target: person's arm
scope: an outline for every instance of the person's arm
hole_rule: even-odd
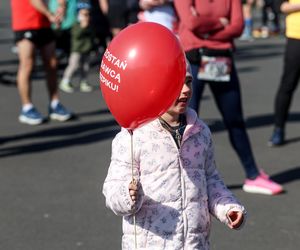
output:
[[[210,213],[214,216],[219,220],[227,225],[233,229],[237,229],[241,227],[245,220],[245,209],[238,201],[230,190],[226,186],[222,180],[216,168],[214,152],[213,144],[210,133],[209,131],[208,136],[210,137],[208,146],[206,159],[205,166],[207,186],[208,199],[209,209]]]
[[[47,17],[50,22],[56,24],[54,25],[59,26],[63,18],[64,14],[64,9],[62,10],[60,5],[63,4],[64,4],[63,8],[64,7],[65,8],[65,0],[59,0],[59,7],[56,13],[51,13],[47,6],[44,2],[43,0],[30,0],[31,5],[41,13]]]
[[[41,13],[44,15],[52,22],[51,20],[53,20],[53,15],[49,10],[47,6],[44,2],[43,0],[30,0],[31,5]]]
[[[66,0],[57,0],[58,6],[56,12],[57,17],[61,19],[61,21],[62,21],[65,15],[66,9]]]
[[[112,151],[111,162],[109,167],[108,174],[105,180],[103,187],[103,193],[106,198],[106,206],[110,208],[116,215],[125,216],[132,214],[140,209],[142,205],[143,201],[143,197],[142,186],[138,184],[138,193],[137,197],[135,201],[133,201],[133,196],[131,182],[132,184],[132,166],[130,148],[131,150],[130,141],[130,135],[126,130],[122,130],[114,139],[112,145]],[[134,161],[134,167],[135,177],[138,177],[137,163]]]
[[[108,0],[99,0],[99,5],[101,10],[104,15],[107,15],[108,13],[109,7]]]
[[[291,3],[286,1],[282,3],[280,7],[281,12],[285,14],[291,14],[289,13],[299,12],[300,10],[300,3]]]
[[[225,28],[212,34],[209,36],[209,40],[223,41],[227,41],[235,38],[240,36],[242,34],[244,27],[244,21],[242,9],[242,5],[240,0],[231,0],[231,11],[228,25],[225,26]]]
[[[167,0],[139,0],[139,7],[143,10],[148,10],[152,8],[157,6],[161,6],[166,4],[171,1]]]
[[[225,28],[224,27],[221,21],[218,19],[208,16],[204,16],[198,13],[197,12],[194,6],[194,1],[192,0],[175,0],[174,3],[176,11],[179,17],[180,21],[184,27],[191,31],[196,35],[201,37],[201,36],[205,35],[210,32],[218,30]]]

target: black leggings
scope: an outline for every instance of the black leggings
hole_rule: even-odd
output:
[[[284,59],[284,64],[283,73],[279,87],[276,95],[275,104],[275,126],[280,128],[284,128],[287,120],[290,106],[294,92],[297,87],[299,81],[300,75],[300,40],[288,38],[287,40]]]
[[[231,81],[227,83],[217,82],[212,82],[208,84],[212,92],[218,108],[223,118],[224,123],[229,133],[230,142],[237,154],[244,168],[247,178],[254,179],[259,173],[252,151],[249,139],[246,130],[242,109],[241,95],[238,76],[234,65],[231,75]],[[193,94],[190,103],[190,107],[194,109],[198,114],[199,108],[199,103],[201,99],[205,84],[205,82],[197,79],[197,76],[199,65],[195,64],[191,64],[193,79]]]
[[[272,21],[274,25],[275,31],[279,31],[280,27],[279,13],[277,8],[276,6],[276,2],[273,0],[264,0],[264,5],[262,9],[262,25],[264,26],[268,26],[269,17],[268,16],[268,11],[270,10],[272,11],[274,15],[274,19]]]

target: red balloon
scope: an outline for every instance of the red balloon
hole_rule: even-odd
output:
[[[162,25],[150,22],[142,22],[129,26],[120,32],[110,43],[103,56],[100,68],[100,85],[103,97],[110,111],[120,126],[132,130],[160,116],[170,107],[181,91],[184,82],[186,71],[185,57],[184,52],[178,40],[174,34]]]

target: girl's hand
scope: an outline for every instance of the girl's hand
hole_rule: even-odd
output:
[[[134,180],[130,182],[129,187],[129,193],[132,201],[135,202],[137,201],[138,195],[138,184],[136,180]]]
[[[231,210],[233,211],[229,211],[226,215],[228,219],[228,226],[232,229],[238,229],[242,224],[244,220],[244,216],[242,212],[241,211],[237,211]]]

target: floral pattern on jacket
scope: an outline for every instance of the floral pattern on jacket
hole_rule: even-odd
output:
[[[169,250],[209,250],[210,213],[223,223],[228,224],[226,213],[231,209],[239,210],[244,212],[244,208],[226,187],[220,177],[215,164],[213,145],[210,130],[197,116],[193,110],[187,109],[187,124],[179,150],[174,140],[169,132],[162,127],[158,119],[134,130],[133,135],[133,142],[134,174],[140,183],[138,202],[134,205],[129,196],[128,186],[132,178],[131,136],[126,129],[122,129],[113,140],[111,162],[103,188],[103,192],[106,198],[106,204],[115,214],[123,216],[123,227],[122,250],[134,249],[134,235],[133,214],[136,210],[137,239],[138,249]]]

